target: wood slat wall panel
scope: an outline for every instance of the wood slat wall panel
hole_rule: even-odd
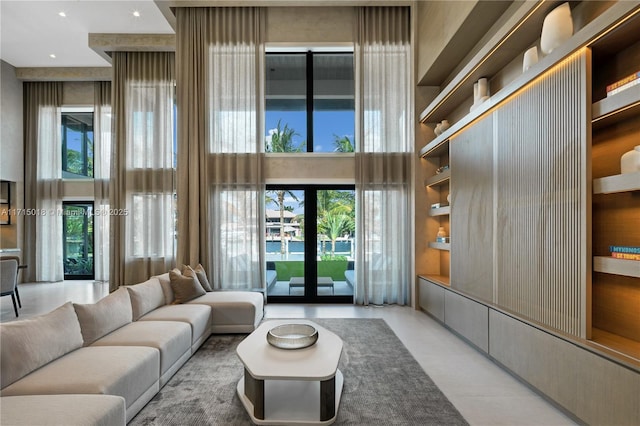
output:
[[[587,131],[585,118],[587,105],[586,80],[588,53],[582,49],[524,88],[496,111],[495,149],[496,219],[495,301],[498,305],[546,325],[580,337],[585,337],[588,245],[586,239],[587,220],[584,214],[587,197],[586,169],[587,165]]]
[[[451,270],[452,286],[457,289],[479,298],[489,301],[493,301],[493,213],[494,209],[493,186],[493,115],[487,115],[450,140],[451,162],[451,261],[453,262]]]

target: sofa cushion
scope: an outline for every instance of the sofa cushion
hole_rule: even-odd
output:
[[[110,395],[91,395],[69,394],[67,395],[33,395],[2,397],[0,402],[2,409],[0,413],[0,424],[16,426],[44,426],[48,425],[83,426],[89,425],[96,426],[126,425],[125,401],[123,397]]]
[[[171,305],[174,301],[174,294],[171,285],[170,279],[169,272],[152,277],[158,279],[162,287],[163,292],[165,297],[165,305]]]
[[[264,297],[260,292],[240,291],[214,291],[189,301],[188,304],[205,304],[211,306],[212,310],[211,325],[211,333],[250,333],[259,325],[263,317],[264,311]]]
[[[132,308],[128,290],[124,286],[93,304],[73,304],[80,324],[84,341],[84,346],[88,346],[100,338],[125,325],[132,322]]]
[[[133,321],[137,321],[141,317],[153,310],[161,306],[165,305],[165,296],[160,281],[156,278],[150,278],[150,279],[140,284],[132,285],[126,287],[130,295],[132,309]]]
[[[185,274],[182,274],[177,268],[169,272],[172,289],[174,293],[174,303],[179,304],[187,302],[199,296],[206,294],[206,292],[198,280],[193,270],[185,270]]]
[[[178,321],[188,323],[191,328],[191,343],[193,352],[202,343],[210,333],[210,327],[211,307],[206,305],[184,304],[179,305],[168,305],[160,307],[140,318],[140,321]]]
[[[104,346],[143,346],[155,348],[160,351],[160,363],[158,374],[162,376],[170,370],[187,353],[191,352],[191,327],[187,323],[175,321],[138,321],[122,327],[94,342],[91,347]],[[161,377],[161,386],[167,381]]]
[[[0,324],[0,366],[1,387],[4,388],[39,368],[83,346],[83,338],[79,322],[70,301],[49,313],[24,320]]]
[[[128,408],[151,389],[159,390],[159,371],[160,355],[157,349],[139,346],[140,347],[86,347],[78,349],[42,367],[2,390],[2,396],[68,394],[104,394],[123,396]]]

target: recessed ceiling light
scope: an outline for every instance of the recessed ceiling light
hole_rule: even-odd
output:
[[[57,14],[61,17],[65,17],[67,16],[65,12],[63,11],[62,11]]]
[[[141,16],[139,11],[135,10],[136,11],[132,11],[134,12],[132,13],[134,17],[139,17]]]
[[[53,59],[57,58],[56,57],[56,55],[54,54],[50,54],[49,57]]]

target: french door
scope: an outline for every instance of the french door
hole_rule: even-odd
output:
[[[352,303],[354,294],[355,226],[355,191],[353,185],[268,185],[265,200],[266,233],[265,256],[266,260],[267,296],[270,302],[341,303]]]
[[[63,246],[64,280],[83,279],[94,279],[94,254],[93,209],[93,202],[63,202],[63,238],[64,242]]]

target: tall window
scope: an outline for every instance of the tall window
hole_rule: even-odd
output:
[[[266,104],[265,127],[267,131],[265,146],[265,152],[354,152],[355,114],[353,52],[314,52],[310,51],[305,53],[267,53],[266,58]]]
[[[78,111],[63,111],[61,114],[62,138],[62,162],[63,178],[92,178],[94,174],[93,166],[94,158],[93,111],[80,110]]]

